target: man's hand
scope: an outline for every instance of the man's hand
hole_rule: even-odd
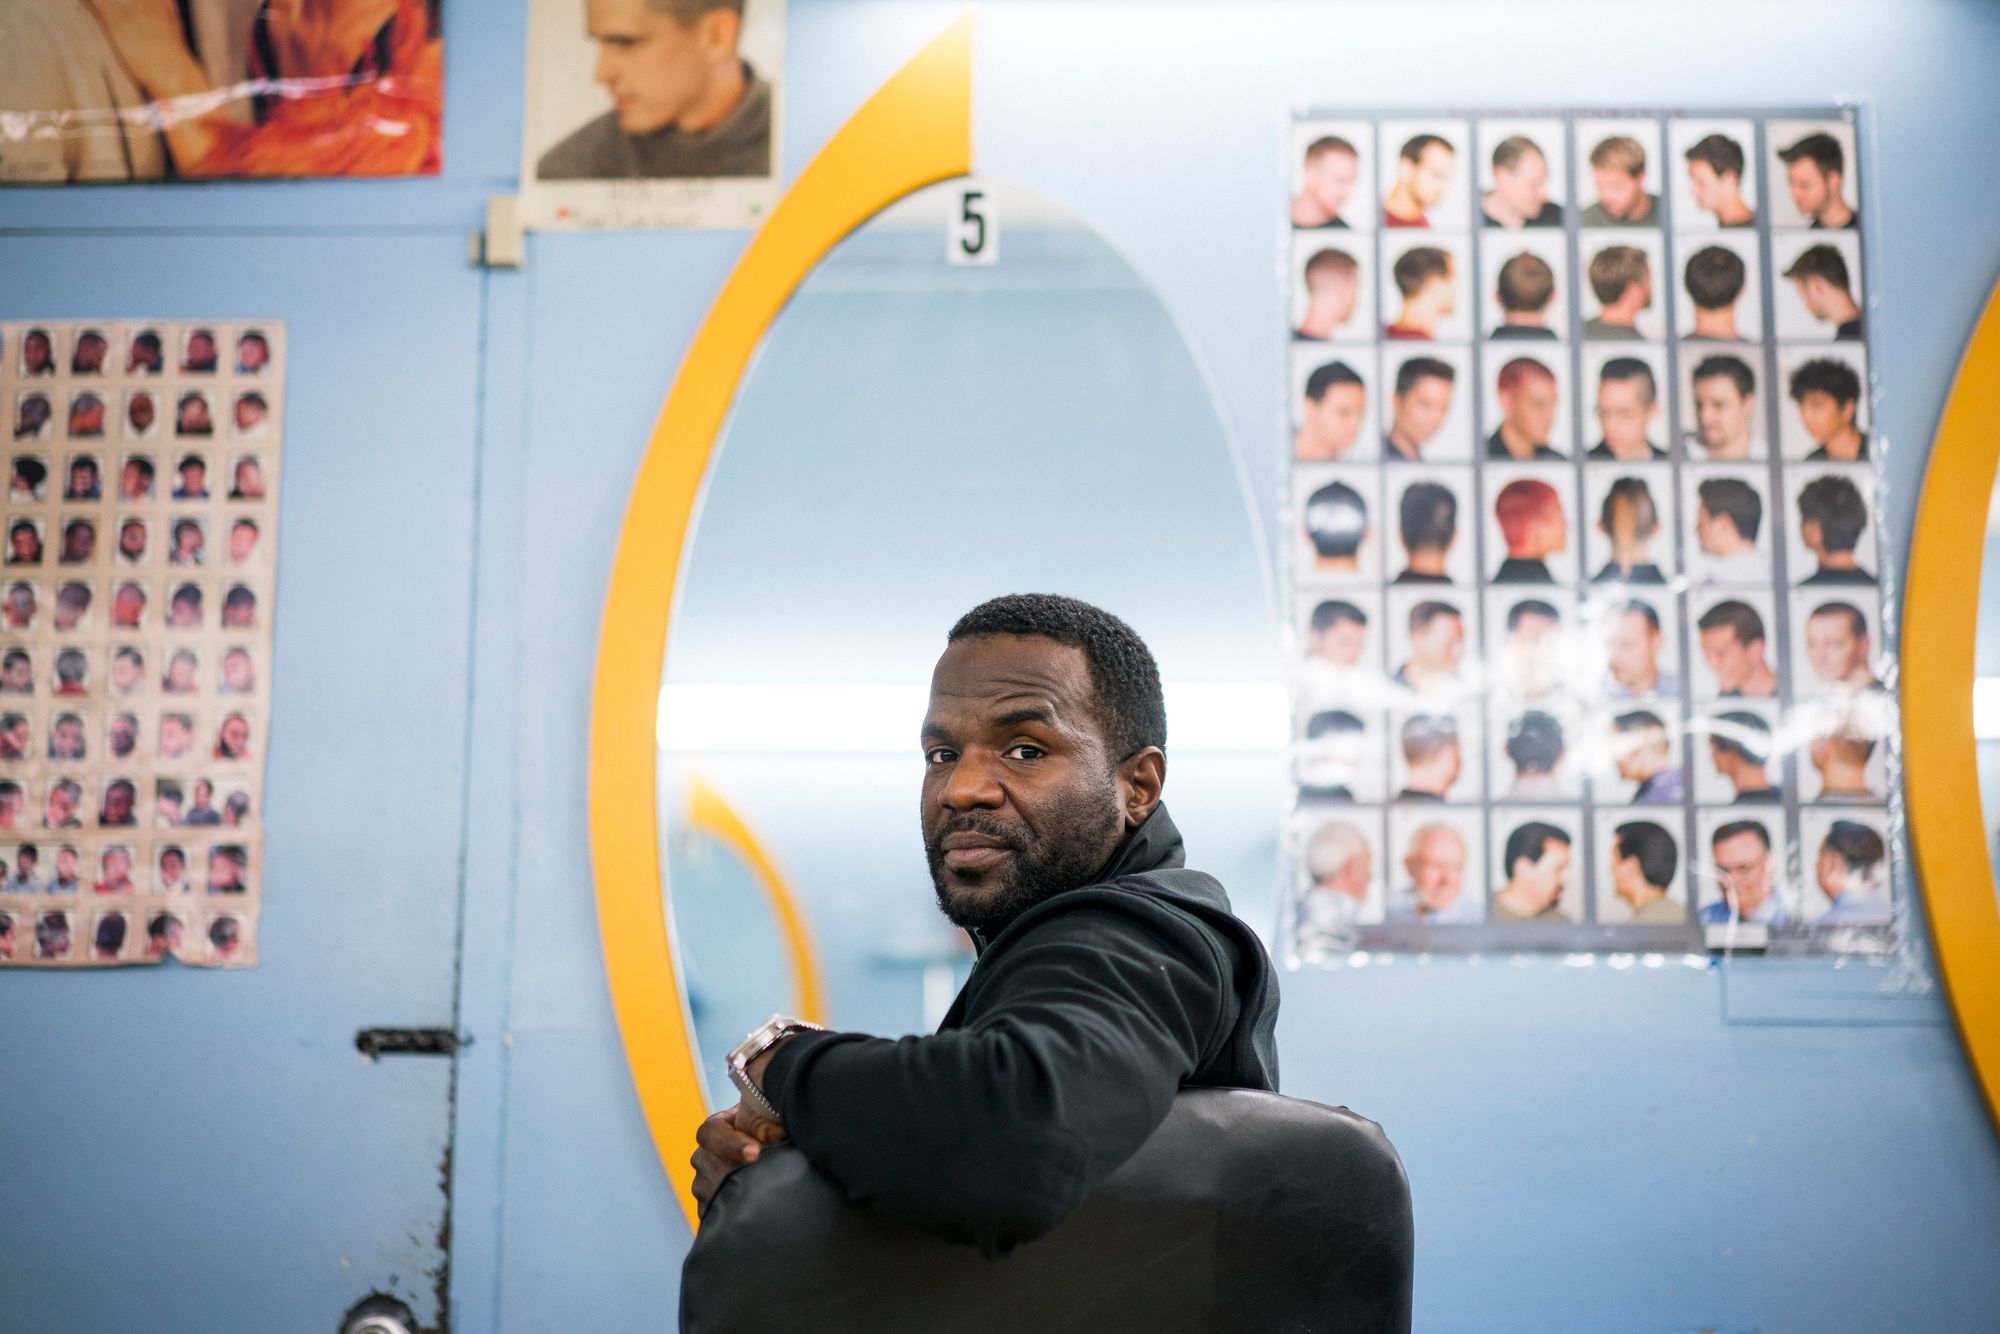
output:
[[[692,1189],[699,1215],[703,1214],[716,1191],[729,1174],[746,1163],[755,1161],[764,1145],[775,1143],[787,1138],[785,1128],[759,1116],[741,1103],[707,1117],[696,1132],[697,1147],[690,1160],[696,1174]]]

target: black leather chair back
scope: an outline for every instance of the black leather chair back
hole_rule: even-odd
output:
[[[778,1334],[782,1331],[923,1331],[927,1334],[1230,1331],[1408,1331],[1411,1320],[1413,1221],[1407,1181],[1400,1160],[1378,1125],[1346,1110],[1252,1090],[1185,1090],[1149,1141],[1051,1232],[997,1259],[879,1218],[852,1204],[796,1150],[782,1146],[732,1175],[713,1200],[682,1272],[681,1327],[685,1334]]]

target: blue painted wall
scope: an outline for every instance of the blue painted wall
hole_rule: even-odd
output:
[[[633,1101],[605,994],[588,876],[583,740],[598,607],[628,483],[673,366],[744,240],[740,234],[535,238],[524,271],[478,276],[462,260],[485,197],[514,188],[522,0],[466,1],[453,11],[445,177],[438,181],[0,194],[0,315],[275,315],[291,322],[293,355],[270,786],[271,885],[260,970],[247,975],[0,976],[0,1131],[11,1148],[0,1207],[0,1292],[25,1328],[330,1329],[338,1308],[378,1283],[422,1301],[447,1107],[442,1066],[358,1063],[348,1044],[362,1023],[432,1023],[454,1002],[475,1043],[458,1061],[451,1251],[453,1325],[461,1330],[657,1329],[671,1323],[685,1234]],[[1420,1218],[1419,1322],[1426,1329],[1988,1329],[2000,1322],[2000,1157],[1938,996],[1877,996],[1881,975],[1854,970],[1651,970],[1406,961],[1288,980],[1281,1036],[1288,1092],[1351,1104],[1386,1123],[1410,1163]],[[2000,11],[1972,1],[1573,4],[1015,1],[981,6],[977,95],[979,166],[1064,203],[1119,248],[1184,323],[1260,496],[1276,495],[1281,134],[1292,104],[1657,105],[1866,99],[1873,133],[1871,269],[1891,552],[1904,551],[1926,445],[1964,338],[2000,265],[2000,178],[1981,164],[2000,127]],[[794,171],[867,94],[959,9],[925,0],[793,0],[785,160]],[[893,874],[914,856],[905,824],[878,836],[816,823],[802,764],[798,822],[765,832],[795,872],[829,836]]]

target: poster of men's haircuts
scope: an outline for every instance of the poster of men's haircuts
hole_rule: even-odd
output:
[[[1891,867],[1901,819],[1897,733],[1868,360],[1868,295],[1855,117],[1841,108],[1778,113],[1301,114],[1290,127],[1286,205],[1285,556],[1294,731],[1281,951],[1292,963],[1337,960],[1359,950],[1890,952],[1897,942]]]
[[[245,0],[21,0],[0,5],[0,184],[49,184],[260,177],[365,177],[437,175],[441,164],[444,63],[440,0],[315,0],[308,4]]]
[[[73,967],[157,962],[170,955],[188,964],[252,966],[262,884],[264,755],[268,738],[276,523],[283,436],[285,329],[278,321],[181,322],[120,319],[0,323],[0,401],[8,428],[4,616],[0,651],[0,965]]]
[[[785,0],[531,0],[521,179],[521,222],[536,229],[748,228],[760,223],[779,195],[779,113],[782,103]]]

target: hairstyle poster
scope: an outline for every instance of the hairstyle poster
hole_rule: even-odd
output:
[[[368,177],[434,175],[440,170],[444,65],[439,0],[314,0],[306,4],[253,0],[37,0],[0,6],[0,183],[34,185],[255,177]]]
[[[530,0],[520,216],[525,227],[539,229],[749,228],[759,224],[778,198],[785,0]]]
[[[1284,465],[1293,792],[1280,949],[1292,962],[1336,959],[1357,950],[1892,952],[1897,914],[1890,867],[1901,826],[1896,723],[1869,363],[1868,286],[1855,121],[1845,109],[1790,113],[1305,114],[1288,139]]]
[[[179,961],[214,966],[254,965],[262,879],[262,787],[269,726],[275,543],[283,432],[285,331],[278,321],[182,322],[124,319],[0,324],[0,398],[8,426],[4,622],[0,651],[0,965],[62,967]]]

